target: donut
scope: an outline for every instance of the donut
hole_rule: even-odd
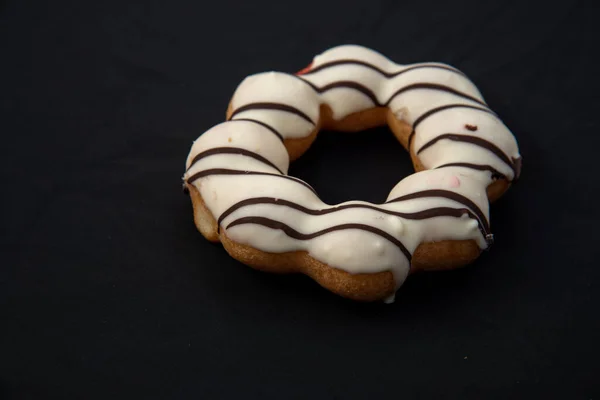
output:
[[[195,226],[207,240],[221,243],[231,257],[257,270],[275,273],[299,273],[307,275],[327,290],[351,300],[393,302],[397,291],[409,275],[421,271],[449,270],[469,265],[493,244],[494,237],[490,230],[489,204],[502,196],[520,176],[522,159],[514,136],[495,112],[490,109],[477,88],[465,74],[450,65],[430,62],[405,65],[396,64],[378,52],[358,45],[345,45],[332,48],[315,57],[307,67],[294,74],[271,71],[248,76],[237,87],[227,109],[225,121],[209,129],[194,141],[187,158],[183,184],[192,201]],[[381,205],[356,200],[334,205],[325,204],[309,184],[288,174],[289,165],[309,148],[321,129],[354,132],[386,124],[410,155],[416,173],[399,181]]]

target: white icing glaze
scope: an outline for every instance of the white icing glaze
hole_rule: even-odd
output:
[[[289,158],[286,150],[282,142],[273,134],[265,134],[266,128],[260,125],[251,122],[243,121],[230,122],[222,123],[213,127],[198,138],[194,143],[186,161],[186,168],[189,168],[193,157],[201,153],[208,150],[221,147],[233,147],[248,150],[263,156],[277,166],[282,172],[287,173],[289,165]],[[236,158],[232,160],[232,163],[228,163],[221,160],[227,155],[220,155],[216,156],[212,156],[213,160],[212,168],[215,168],[214,162],[220,163],[220,168],[225,168],[229,165],[236,165],[239,169],[240,165],[235,164],[243,161],[237,159],[237,156],[231,156]],[[207,158],[198,162],[206,161],[211,159]],[[265,165],[258,165],[259,169]],[[274,171],[264,170],[268,173]]]
[[[301,76],[272,72],[257,74],[246,78],[235,91],[231,104],[233,113],[232,120],[213,127],[195,141],[188,156],[184,178],[198,189],[207,207],[232,240],[268,252],[306,251],[314,258],[331,266],[352,273],[392,272],[398,289],[410,271],[410,256],[420,243],[444,240],[475,240],[481,249],[488,247],[489,215],[486,187],[493,181],[491,172],[463,166],[452,166],[418,172],[402,180],[391,191],[385,204],[376,205],[359,201],[352,201],[333,206],[323,203],[308,185],[297,179],[285,178],[289,165],[288,154],[278,135],[285,139],[301,138],[310,135],[318,125],[320,104],[329,104],[336,119],[377,106],[387,106],[411,125],[416,123],[412,145],[415,152],[426,146],[418,155],[425,168],[435,168],[451,163],[463,163],[489,166],[511,180],[514,176],[512,159],[520,158],[516,141],[511,132],[489,109],[474,84],[459,72],[444,64],[436,63],[397,65],[375,51],[359,46],[339,46],[315,57],[309,72]],[[461,139],[468,136],[484,139],[506,156],[502,159],[488,148]],[[375,97],[375,101],[354,87],[323,88],[343,81],[360,84]],[[422,117],[433,109],[452,104],[467,106],[450,108]],[[412,85],[422,85],[394,96],[398,90]],[[345,229],[321,232],[330,228],[349,224]],[[367,66],[341,60],[355,60],[375,67]],[[450,133],[462,137],[437,138]],[[399,201],[393,201],[404,196],[410,197]]]
[[[241,83],[232,100],[233,111],[247,104],[263,102],[280,103],[294,107],[308,116],[312,123],[292,113],[274,110],[251,110],[242,112],[236,115],[236,118],[250,118],[265,122],[284,135],[284,138],[298,138],[308,136],[315,128],[315,124],[319,118],[319,109],[320,99],[311,87],[301,80],[288,74],[273,72],[267,72],[248,77]]]

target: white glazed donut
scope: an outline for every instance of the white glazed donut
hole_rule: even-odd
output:
[[[495,186],[493,198],[499,197],[520,174],[521,158],[515,138],[494,112],[490,110],[476,87],[463,73],[448,65],[437,63],[398,65],[371,49],[348,45],[333,48],[316,57],[309,66],[295,75],[269,72],[249,76],[238,86],[231,101],[227,121],[208,130],[195,141],[187,158],[184,183],[193,196],[196,226],[208,239],[222,242],[233,257],[256,268],[276,272],[304,272],[323,286],[343,296],[359,300],[391,300],[410,272],[419,245],[441,243],[476,244],[477,253],[461,259],[452,248],[444,253],[435,254],[435,246],[418,256],[428,260],[426,269],[454,268],[469,263],[492,243],[488,212],[490,188]],[[358,130],[385,123],[386,119],[393,131],[410,153],[418,172],[402,180],[393,188],[384,204],[351,201],[336,205],[324,204],[308,183],[287,175],[291,153],[295,159],[309,147],[321,127],[345,130]],[[381,277],[384,272],[391,273],[393,284],[369,291],[369,275]],[[359,283],[348,283],[353,276],[360,277]],[[442,256],[453,259],[446,263]]]

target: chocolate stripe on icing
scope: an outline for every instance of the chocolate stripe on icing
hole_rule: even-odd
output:
[[[375,94],[368,88],[356,82],[348,81],[337,81],[339,82],[334,82],[327,85],[321,88],[314,87],[318,93],[323,93],[330,90],[338,88],[348,88],[356,90],[360,92],[366,96],[377,106],[381,106]]]
[[[496,117],[497,119],[497,115],[490,109],[471,105],[461,104],[449,104],[443,106],[437,107],[428,111],[424,113],[413,122],[412,130],[409,136],[408,141],[408,145],[409,149],[417,127],[417,126],[429,117],[435,114],[449,109],[458,108],[464,108],[471,109],[488,113]]]
[[[269,204],[289,207],[308,215],[319,216],[336,212],[347,209],[369,209],[383,213],[400,217],[406,219],[419,220],[443,216],[447,216],[459,218],[466,214],[471,218],[477,221],[480,230],[484,238],[491,233],[486,230],[477,216],[469,210],[464,208],[460,209],[448,207],[437,207],[416,212],[409,213],[393,211],[380,208],[373,205],[363,204],[348,204],[335,207],[317,210],[307,208],[299,204],[287,200],[268,197],[257,197],[243,200],[233,205],[223,212],[217,220],[218,230],[223,220],[237,210],[244,207],[261,204]]]
[[[453,163],[449,163],[441,165],[434,169],[439,169],[447,167],[463,167],[472,169],[476,170],[487,171],[491,171],[493,179],[507,179],[505,175],[501,173],[491,166],[489,165],[474,164],[470,163],[457,162]]]
[[[282,73],[301,81],[306,84],[310,86],[314,91],[319,92],[320,90],[320,88],[311,82],[307,80],[302,78],[302,77],[295,74],[288,73],[282,72]]]
[[[515,167],[507,155],[502,150],[492,143],[482,138],[476,136],[446,133],[432,139],[421,147],[416,153],[417,155],[441,140],[447,139],[453,141],[471,144],[485,149],[493,153],[512,169],[515,177],[518,175]]]
[[[277,166],[270,161],[264,157],[254,152],[245,149],[233,147],[216,147],[205,151],[198,154],[192,159],[190,166],[188,170],[198,161],[203,158],[215,155],[224,154],[235,154],[250,157],[277,170],[279,173],[284,174]]]
[[[338,81],[330,83],[325,86],[320,88],[309,81],[302,78],[302,77],[290,74],[290,75],[305,82],[314,90],[318,93],[321,94],[327,91],[338,88],[347,88],[357,90],[369,98],[375,106],[380,107],[388,106],[394,98],[403,93],[413,90],[420,90],[420,89],[441,91],[452,94],[457,96],[477,103],[485,107],[487,106],[483,101],[465,93],[459,91],[447,86],[431,83],[418,83],[405,86],[394,92],[388,100],[382,103],[378,99],[374,92],[365,86],[356,82],[350,81]]]
[[[294,239],[301,240],[309,240],[324,235],[328,233],[342,230],[355,229],[367,231],[373,233],[386,239],[397,246],[401,250],[410,263],[412,255],[400,241],[391,235],[384,231],[368,225],[356,223],[350,223],[333,226],[310,234],[304,234],[299,232],[282,222],[263,217],[250,217],[244,217],[231,222],[225,229],[229,229],[235,226],[246,224],[255,224],[264,226],[273,229],[281,230],[288,236]]]
[[[261,121],[255,119],[245,118],[238,118],[234,120],[230,120],[230,122],[241,121],[243,121],[255,123],[264,127],[270,131],[274,134],[283,142],[284,140],[283,136],[274,128],[267,124]]]
[[[340,81],[332,82],[326,85],[321,88],[317,86],[308,80],[304,79],[300,76],[292,74],[286,74],[300,80],[304,83],[310,86],[316,93],[321,94],[328,91],[339,88],[344,88],[353,89],[363,94],[369,98],[374,105],[378,107],[382,106],[378,100],[375,94],[370,89],[363,85],[359,83],[352,81]]]
[[[254,171],[248,171],[236,170],[220,168],[215,168],[201,171],[194,174],[188,178],[187,182],[191,184],[196,180],[207,176],[216,175],[252,175],[271,176],[289,180],[300,184],[304,186],[310,190],[316,195],[316,191],[308,184],[302,180],[285,175]]]
[[[258,102],[256,103],[250,103],[245,105],[238,108],[233,112],[229,118],[230,120],[236,115],[242,112],[250,110],[275,110],[287,112],[292,113],[304,119],[315,126],[315,122],[312,121],[309,116],[308,116],[297,108],[287,105],[277,103],[267,102]]]
[[[470,100],[479,104],[483,106],[487,106],[483,101],[467,94],[454,89],[450,87],[438,84],[430,83],[417,83],[415,84],[411,84],[397,90],[384,105],[389,105],[392,100],[397,96],[405,92],[413,90],[421,89],[425,89],[441,91],[446,92]]]
[[[450,191],[439,189],[429,189],[404,195],[388,201],[387,200],[386,204],[403,201],[420,198],[433,197],[440,197],[450,199],[460,203],[464,205],[473,211],[480,221],[486,232],[490,232],[489,222],[479,207],[472,201],[466,197],[457,193]]]
[[[379,73],[387,78],[392,78],[413,70],[425,68],[432,68],[441,69],[456,73],[465,76],[464,73],[454,68],[449,66],[430,64],[425,64],[415,65],[393,73],[389,73],[382,70],[376,66],[360,60],[348,59],[340,59],[342,60],[331,61],[311,69],[301,75],[307,75],[315,73],[325,69],[341,65],[358,65],[366,67]]]

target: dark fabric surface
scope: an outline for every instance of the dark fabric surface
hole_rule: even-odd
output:
[[[33,2],[23,0],[4,2],[0,18],[1,180],[0,357],[0,398],[274,398],[330,399],[365,398],[524,398],[597,399],[599,393],[599,259],[597,202],[599,131],[597,6],[590,1],[539,4],[510,0],[493,3],[471,0],[432,3],[423,1],[300,2],[80,1]],[[371,46],[397,62],[443,61],[465,71],[518,139],[524,160],[522,180],[490,209],[496,244],[471,267],[456,272],[425,274],[409,278],[393,305],[352,303],[331,294],[302,276],[276,276],[253,271],[230,258],[220,246],[208,244],[193,227],[190,200],[181,193],[181,177],[192,140],[222,119],[233,89],[247,75],[269,69],[294,72],[308,64],[314,55],[343,42]],[[381,202],[396,181],[411,173],[409,157],[384,128],[353,135],[325,132],[304,157],[292,166],[291,173],[310,182],[329,203],[358,199]]]

